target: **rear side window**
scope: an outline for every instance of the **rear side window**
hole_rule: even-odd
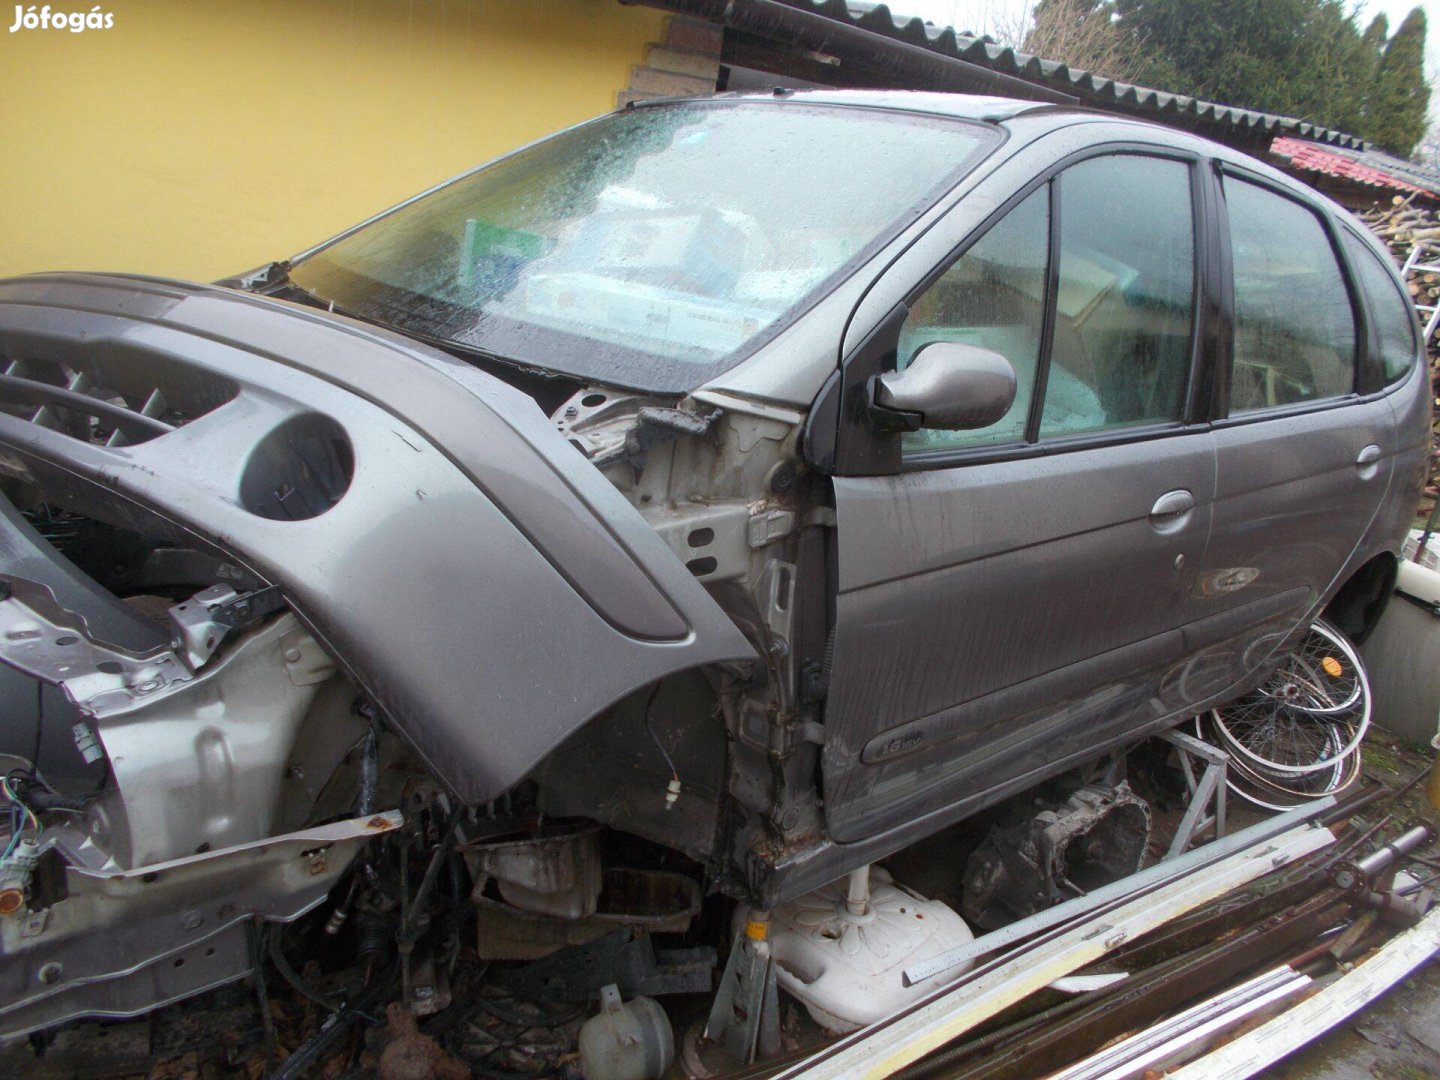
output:
[[[1381,361],[1387,385],[1399,381],[1414,365],[1418,354],[1417,313],[1392,273],[1371,248],[1348,231],[1342,231],[1341,235],[1360,286],[1365,291],[1376,328]]]
[[[1194,277],[1194,253],[1190,166],[1180,161],[1145,156],[1117,155],[1086,160],[1060,173],[1060,252],[1056,323],[1040,430],[1041,438],[1181,419],[1190,360]]]
[[[1231,415],[1342,396],[1353,391],[1355,380],[1356,334],[1354,312],[1340,267],[1326,232],[1317,216],[1301,204],[1254,184],[1227,176],[1223,181],[1232,245],[1235,301],[1234,360],[1231,382]]]

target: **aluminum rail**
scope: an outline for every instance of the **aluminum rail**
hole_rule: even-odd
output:
[[[1325,797],[1305,804],[1236,833],[1160,863],[1110,884],[1010,924],[1003,928],[906,968],[901,975],[905,986],[912,986],[1041,932],[1141,895],[1179,877],[1219,861],[1239,851],[1286,832],[1317,817],[1337,805],[1335,797]]]
[[[1436,908],[1414,927],[1390,940],[1375,955],[1274,1019],[1205,1056],[1167,1075],[1167,1080],[1246,1080],[1311,1042],[1364,1007],[1440,952],[1440,907]]]
[[[1168,1062],[1184,1058],[1189,1048],[1203,1044],[1236,1027],[1244,1021],[1307,989],[1314,980],[1283,965],[1223,992],[1149,1028],[1104,1049],[1051,1076],[1048,1080],[1125,1080],[1162,1071]]]
[[[966,975],[893,1016],[853,1034],[775,1075],[774,1080],[845,1080],[886,1077],[925,1056],[1060,977],[1092,963],[1115,948],[1264,875],[1334,843],[1334,835],[1319,825],[1302,825],[1272,839],[1258,843],[1178,879],[1048,939],[1015,950],[1005,958]]]

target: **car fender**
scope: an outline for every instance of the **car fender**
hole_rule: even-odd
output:
[[[0,465],[13,476],[40,480],[50,496],[116,524],[137,523],[228,557],[284,592],[284,599],[437,775],[466,803],[484,802],[507,790],[570,734],[622,697],[664,676],[698,666],[755,657],[748,641],[629,502],[561,436],[530,397],[460,360],[397,334],[307,307],[212,286],[121,275],[55,274],[0,281],[0,371],[7,372],[0,418]],[[26,377],[46,364],[89,374],[75,386],[123,386],[131,409],[151,392],[186,403],[187,421],[160,432],[143,420],[127,421],[136,437],[107,445],[87,436],[72,401]],[[9,514],[0,573],[35,576],[36,549]],[[57,599],[85,596],[58,552],[42,552]],[[49,423],[31,396],[52,399]]]

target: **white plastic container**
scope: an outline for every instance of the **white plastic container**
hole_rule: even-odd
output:
[[[1427,746],[1437,734],[1437,717],[1440,713],[1440,614],[1440,570],[1406,560],[1399,564],[1396,589],[1378,625],[1360,650],[1367,666],[1374,700],[1374,722],[1397,736]]]
[[[584,1024],[579,1035],[579,1051],[581,1070],[586,1080],[659,1080],[669,1068],[674,1054],[673,1032],[667,1015],[662,1007],[652,999],[639,996],[624,1004],[617,986],[612,984],[601,989],[599,1013]]]
[[[850,882],[843,878],[771,912],[770,941],[779,985],[802,1002],[816,1022],[831,1031],[848,1032],[880,1019],[950,981],[965,968],[961,966],[911,987],[904,986],[902,972],[908,965],[969,943],[974,937],[962,918],[942,902],[927,899],[893,882],[881,868],[872,870],[862,915],[850,911]]]

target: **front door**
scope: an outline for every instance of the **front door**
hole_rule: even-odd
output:
[[[1199,254],[1194,237],[1195,163],[1182,157],[1110,152],[1072,163],[991,220],[960,256],[913,294],[895,349],[900,367],[933,340],[969,342],[999,351],[1012,362],[1020,386],[1014,407],[996,425],[977,431],[921,431],[904,437],[901,468],[894,475],[835,478],[839,579],[824,758],[826,822],[834,838],[849,842],[931,814],[952,819],[1085,758],[1180,706],[1159,700],[1164,676],[1183,656],[1182,631],[1205,552],[1215,485],[1214,443],[1206,426],[1186,423]]]

